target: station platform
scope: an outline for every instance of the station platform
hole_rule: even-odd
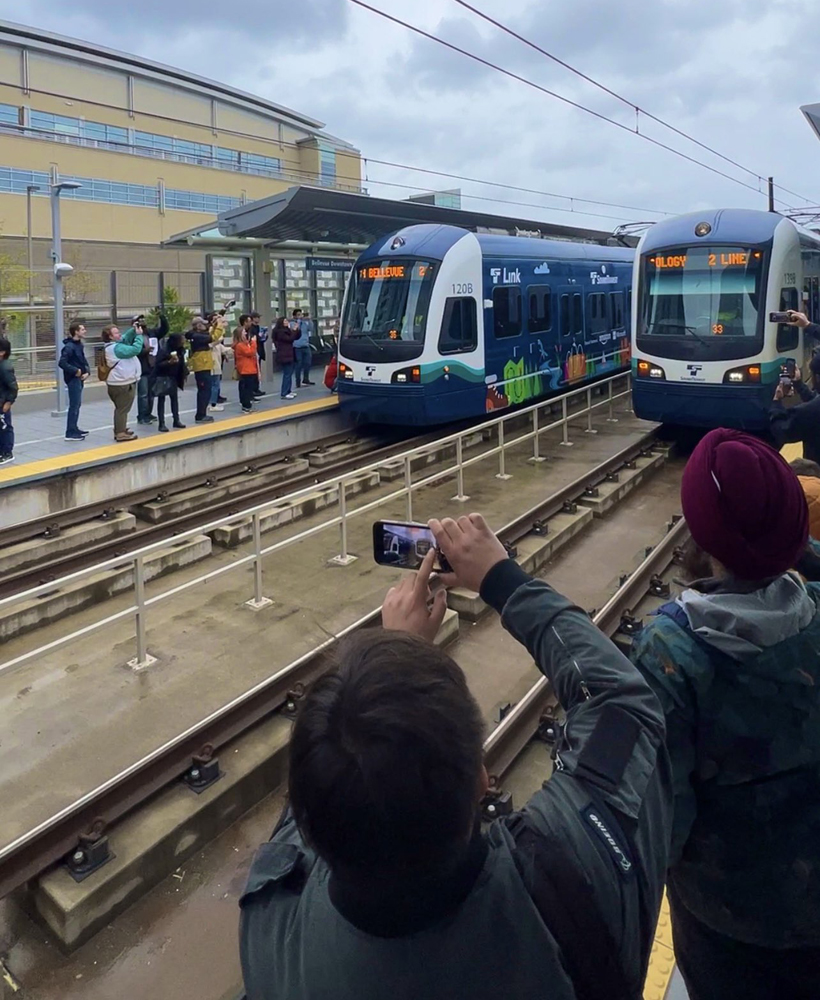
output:
[[[275,388],[270,382],[261,386],[266,395],[258,399],[253,414],[241,414],[236,382],[223,380],[223,393],[228,399],[222,412],[213,413],[214,423],[195,424],[195,388],[191,383],[180,395],[180,417],[186,428],[159,433],[156,424],[138,425],[136,402],[128,425],[138,436],[131,442],[118,443],[113,440],[113,405],[107,397],[96,396],[82,406],[79,425],[90,432],[83,442],[65,441],[65,416],[52,416],[53,394],[42,394],[42,402],[36,410],[30,397],[13,412],[16,440],[14,461],[0,468],[0,529],[85,504],[115,498],[129,492],[208,471],[242,460],[250,460],[289,446],[310,443],[345,429],[345,420],[339,411],[337,398],[320,383],[300,390],[295,400],[281,400],[278,377]]]

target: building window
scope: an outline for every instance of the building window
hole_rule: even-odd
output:
[[[18,106],[4,104],[0,104],[0,126],[5,125],[19,126],[20,122],[20,114]]]
[[[494,334],[497,339],[518,336],[521,332],[521,290],[517,287],[504,286],[495,288],[493,292]]]
[[[550,286],[532,286],[528,289],[529,305],[529,316],[528,329],[531,334],[549,332],[552,328],[552,292]]]
[[[335,186],[336,182],[336,159],[335,150],[320,147],[319,153],[320,165],[320,183],[325,186]]]
[[[263,155],[243,152],[238,155],[240,164],[239,168],[242,172],[264,176],[278,176],[281,172],[281,162],[278,158],[268,157]]]

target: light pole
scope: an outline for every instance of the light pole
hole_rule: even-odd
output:
[[[33,246],[32,223],[32,196],[34,192],[40,190],[40,185],[30,184],[26,186],[27,202],[27,258],[28,280],[28,304],[29,308],[28,321],[28,329],[29,339],[28,346],[30,350],[36,347],[34,315],[32,311],[33,303]]]
[[[60,376],[59,361],[64,335],[64,306],[63,279],[72,273],[73,268],[62,261],[61,250],[60,195],[63,190],[75,190],[83,186],[75,181],[58,181],[50,184],[50,193],[52,224],[52,245],[54,306],[56,409],[52,415],[59,416],[64,413],[62,380]]]

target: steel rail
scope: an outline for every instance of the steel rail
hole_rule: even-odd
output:
[[[545,709],[556,702],[547,677],[541,677],[507,715],[485,741],[485,760],[488,771],[497,778],[501,778],[536,731]],[[685,521],[681,520],[674,525],[664,538],[620,587],[604,607],[592,617],[594,624],[611,637],[616,633],[624,614],[632,611],[647,596],[652,578],[666,569],[674,560],[676,550],[683,545],[690,535]]]
[[[380,619],[380,606],[277,672],[76,800],[48,819],[0,849],[0,899],[60,859],[75,847],[79,836],[90,828],[100,816],[109,824],[121,817],[185,773],[194,757],[205,745],[218,749],[282,706],[296,685],[307,685],[328,668],[328,650],[340,639],[356,630],[376,624]],[[590,470],[531,510],[510,522],[498,533],[505,542],[514,543],[527,533],[535,520],[551,515],[561,509],[566,499],[576,499],[611,473],[645,451],[656,432],[652,432]],[[513,716],[511,712],[502,725],[506,734]]]

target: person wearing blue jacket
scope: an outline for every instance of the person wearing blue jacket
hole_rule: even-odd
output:
[[[83,441],[89,432],[79,429],[79,415],[82,401],[83,387],[90,374],[90,368],[84,352],[83,341],[86,336],[86,327],[80,322],[72,322],[69,327],[69,335],[63,342],[59,363],[67,389],[69,401],[65,437],[67,441]]]

